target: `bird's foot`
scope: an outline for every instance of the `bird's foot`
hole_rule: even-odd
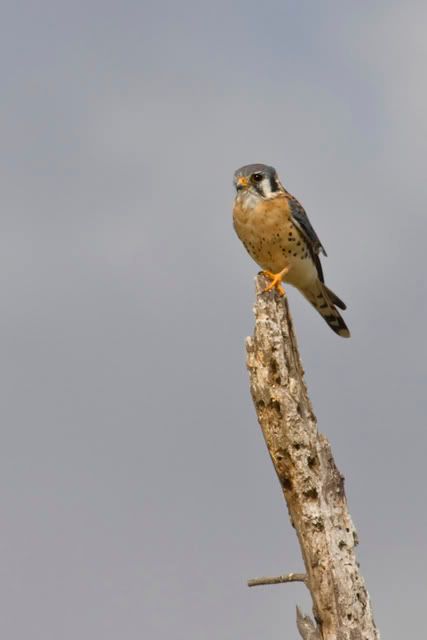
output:
[[[274,289],[278,292],[281,297],[286,295],[284,287],[282,285],[282,281],[283,277],[287,274],[289,270],[289,266],[287,266],[276,274],[266,270],[261,271],[262,275],[271,281],[269,285],[262,290],[261,293],[265,293],[270,291]]]

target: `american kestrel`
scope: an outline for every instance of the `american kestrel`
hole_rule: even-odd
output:
[[[263,164],[253,164],[241,167],[234,173],[234,183],[236,190],[233,212],[233,221],[236,232],[249,254],[262,269],[265,276],[271,281],[264,291],[277,290],[281,296],[285,293],[281,283],[286,282],[296,287],[316,309],[334,332],[343,337],[350,337],[350,332],[336,307],[345,310],[346,306],[325,284],[319,253],[326,253],[301,204],[283,187],[274,168]]]

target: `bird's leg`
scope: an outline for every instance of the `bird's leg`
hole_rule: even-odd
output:
[[[263,270],[261,273],[267,278],[271,281],[269,285],[264,289],[263,289],[261,293],[269,292],[273,289],[276,289],[280,296],[285,296],[285,290],[282,284],[282,280],[285,275],[289,272],[290,268],[289,266],[285,266],[280,272],[276,274],[266,270]]]

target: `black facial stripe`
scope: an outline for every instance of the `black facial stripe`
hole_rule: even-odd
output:
[[[275,176],[270,176],[270,188],[272,193],[278,192],[280,189],[279,184]]]

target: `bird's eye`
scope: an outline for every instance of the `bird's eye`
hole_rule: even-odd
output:
[[[258,183],[262,181],[263,177],[261,173],[256,173],[252,175],[252,178],[253,182]]]

